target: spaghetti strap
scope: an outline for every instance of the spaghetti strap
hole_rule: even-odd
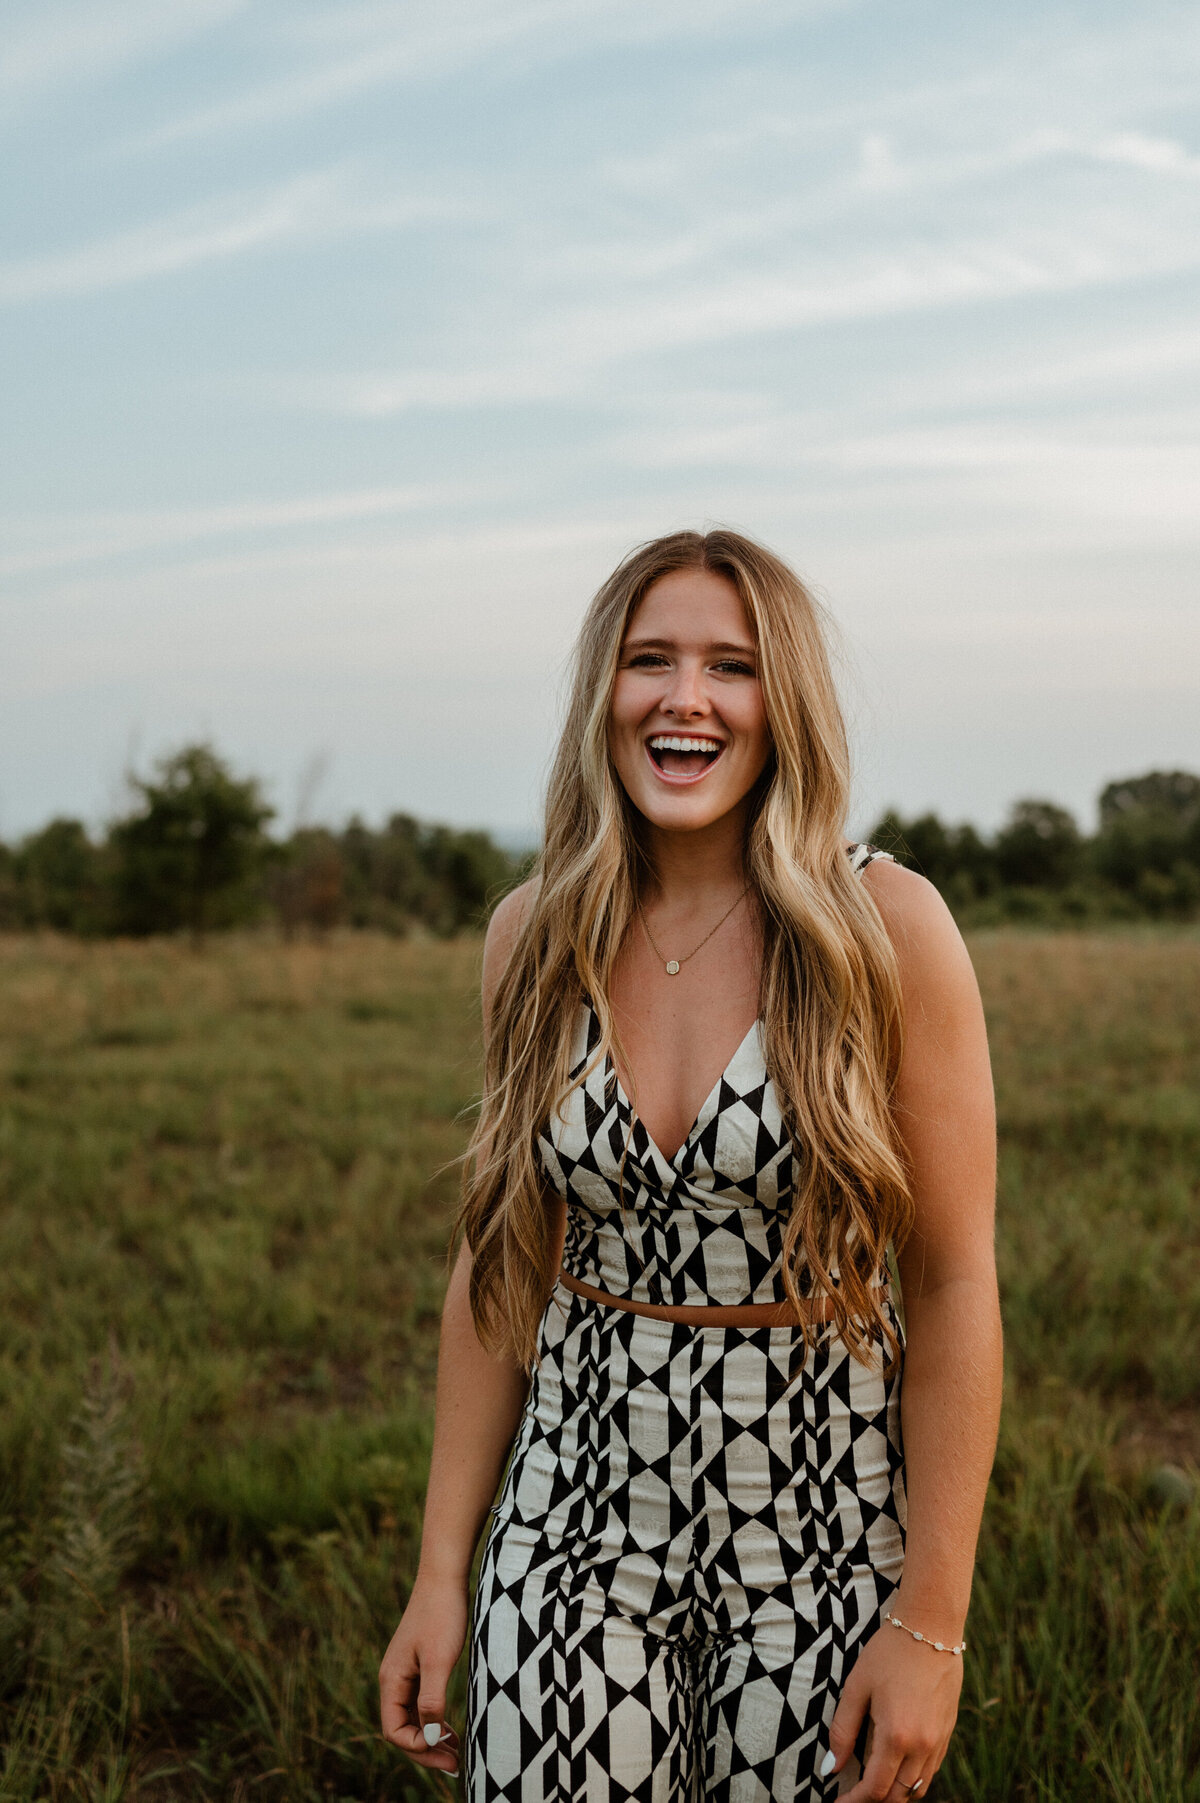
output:
[[[851,844],[848,848],[852,871],[858,876],[871,863],[878,860],[896,862],[893,854],[863,842]]]

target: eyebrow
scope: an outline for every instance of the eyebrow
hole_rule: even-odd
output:
[[[647,649],[657,649],[672,650],[678,649],[678,641],[659,638],[632,638],[624,641],[622,649],[628,651]],[[752,657],[756,656],[756,647],[743,643],[713,642],[703,648],[710,652],[734,653],[741,656]]]

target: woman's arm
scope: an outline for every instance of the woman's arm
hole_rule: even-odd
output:
[[[905,1311],[906,1347],[900,1399],[909,1518],[904,1573],[890,1610],[929,1640],[955,1646],[963,1639],[979,1528],[997,1439],[1002,1387],[1002,1337],[994,1255],[995,1115],[983,1012],[970,960],[949,912],[931,885],[902,867],[878,861],[865,873],[898,955],[904,999],[905,1042],[895,1101],[897,1123],[907,1151],[916,1210],[913,1231],[897,1255]],[[873,1748],[861,1783],[847,1793],[846,1803],[900,1796],[919,1776],[924,1796],[949,1744],[962,1682],[962,1662],[884,1624],[863,1649],[847,1683],[830,1733],[839,1769],[868,1709],[874,1723]]]
[[[905,1568],[895,1611],[922,1631],[925,1614],[933,1637],[958,1643],[966,1619],[977,1540],[997,1436],[1002,1389],[1002,1343],[994,1248],[995,1112],[982,1006],[966,949],[943,902],[925,881],[891,865],[889,891],[879,902],[900,945],[906,1021],[906,1047],[896,1095],[897,1117],[911,1164],[916,1211],[914,1230],[897,1256],[904,1306],[907,1345],[902,1386],[902,1415],[909,1511]]]
[[[467,1295],[472,1254],[464,1244],[455,1263],[442,1312],[435,1410],[435,1430],[416,1584],[467,1586],[479,1533],[495,1495],[528,1390],[528,1377],[517,1364],[490,1358],[476,1335]]]
[[[444,1303],[440,1335],[434,1437],[419,1564],[410,1599],[380,1668],[381,1719],[384,1736],[424,1766],[457,1771],[457,1737],[447,1733],[446,1744],[431,1750],[422,1733],[427,1724],[445,1725],[446,1688],[466,1638],[470,1570],[479,1533],[495,1495],[529,1386],[525,1373],[512,1361],[490,1357],[476,1335],[468,1298],[471,1252],[464,1243],[457,1258]],[[527,884],[500,903],[490,924],[484,952],[483,1003],[485,1034],[490,1028],[491,1004],[529,901]]]

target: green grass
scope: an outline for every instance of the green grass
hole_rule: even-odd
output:
[[[0,1796],[18,1803],[104,1799],[359,1802],[443,1794],[376,1739],[376,1666],[402,1606],[419,1536],[446,1232],[478,1064],[478,942],[414,943],[358,935],[314,947],[240,938],[196,954],[174,943],[93,946],[27,939],[0,942]],[[991,1023],[1003,1141],[998,1242],[1006,1333],[1006,1413],[980,1548],[960,1727],[937,1789],[948,1800],[1200,1799],[1200,1727],[1194,1667],[1200,1639],[1200,1256],[1195,1225],[1200,1144],[1200,934],[1136,929],[1087,935],[980,933],[971,940]]]

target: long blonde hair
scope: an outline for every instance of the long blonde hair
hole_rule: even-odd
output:
[[[864,1363],[881,1334],[894,1363],[900,1343],[870,1281],[912,1225],[913,1201],[890,1107],[902,1033],[898,963],[877,909],[849,864],[842,832],[850,794],[848,749],[817,604],[797,576],[773,553],[732,531],[670,534],[634,550],[603,584],[587,611],[577,644],[571,697],[548,788],[540,879],[493,1003],[481,1114],[466,1157],[462,1200],[456,1224],[471,1248],[470,1307],[482,1343],[532,1368],[539,1322],[554,1277],[544,1174],[535,1142],[565,1095],[578,1010],[585,993],[594,1004],[604,1048],[620,1056],[608,985],[648,867],[634,810],[613,768],[608,741],[610,707],[621,647],[633,612],[654,581],[671,571],[702,568],[731,581],[755,633],[772,756],[751,797],[743,855],[763,934],[760,1006],[766,1063],[796,1149],[793,1201],[783,1236],[783,1285],[789,1301],[801,1306],[800,1272],[807,1266],[814,1295],[831,1295],[836,1330]]]

